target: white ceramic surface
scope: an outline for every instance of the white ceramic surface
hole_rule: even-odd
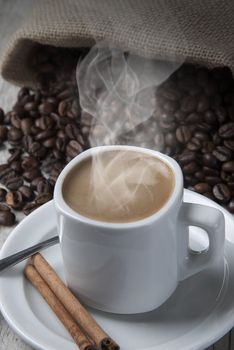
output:
[[[149,313],[134,315],[115,315],[90,309],[91,313],[103,327],[121,346],[121,350],[202,350],[212,344],[232,328],[234,323],[234,219],[229,213],[222,209],[225,217],[226,229],[225,254],[225,275],[222,269],[213,267],[209,268],[190,278],[180,283],[173,295],[158,309]],[[78,349],[67,332],[36,290],[23,278],[24,261],[0,276],[0,307],[4,316],[12,328],[27,342],[37,349],[44,350],[56,350],[60,349],[73,350]],[[1,258],[56,234],[56,217],[53,202],[50,202],[37,210],[19,224],[7,240],[0,253]],[[63,279],[64,275],[62,265],[62,259],[59,246],[53,246],[42,253]],[[199,250],[207,247],[207,238],[202,231],[192,227],[190,245],[192,249]],[[217,204],[202,196],[189,191],[185,191],[185,201],[193,202],[216,207],[221,209]]]
[[[63,170],[59,176],[55,186],[54,199],[56,210],[58,214],[58,231],[60,236],[65,275],[68,286],[85,304],[103,311],[131,314],[151,311],[165,302],[172,294],[180,281],[198,272],[212,264],[218,264],[223,265],[224,227],[223,213],[218,210],[201,205],[182,203],[183,189],[183,176],[179,165],[171,158],[157,151],[131,146],[100,146],[88,150],[75,157]],[[63,182],[70,170],[85,159],[112,150],[130,151],[149,155],[160,159],[170,166],[175,176],[175,184],[174,189],[168,201],[158,212],[142,220],[126,223],[109,223],[92,220],[79,214],[69,207],[64,200],[62,194]],[[207,251],[202,254],[192,254],[188,248],[188,229],[189,225],[199,226],[207,231],[210,243]]]

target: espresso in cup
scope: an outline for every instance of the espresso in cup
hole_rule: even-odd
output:
[[[159,211],[166,203],[172,194],[175,184],[175,177],[171,168],[167,163],[156,157],[141,152],[121,150],[110,150],[88,157],[75,166],[68,174],[63,182],[62,192],[65,202],[76,212],[88,218],[100,221],[115,223],[125,223],[132,222],[143,219]]]

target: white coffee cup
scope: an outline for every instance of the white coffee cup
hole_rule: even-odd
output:
[[[54,194],[54,200],[57,213],[58,230],[61,241],[61,247],[66,281],[71,290],[76,294],[83,303],[101,310],[116,313],[132,314],[150,311],[161,305],[175,290],[180,281],[214,264],[224,264],[224,216],[220,210],[204,205],[183,202],[183,178],[181,170],[176,161],[169,157],[156,151],[130,146],[102,146],[90,149],[78,155],[63,169],[56,183]],[[172,195],[163,207],[156,213],[144,219],[128,223],[111,223],[92,220],[77,213],[67,205],[62,196],[62,186],[65,178],[72,168],[86,158],[108,150],[130,150],[144,153],[159,158],[171,167],[175,177],[175,185]],[[201,227],[207,232],[209,239],[209,249],[201,254],[194,254],[189,248],[189,238],[188,229],[189,225]]]

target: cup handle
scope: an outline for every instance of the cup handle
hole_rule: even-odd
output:
[[[179,264],[180,274],[179,279],[183,280],[211,265],[222,261],[224,252],[225,228],[224,216],[222,212],[215,208],[203,205],[191,203],[183,203],[179,214],[180,230],[179,234],[180,236],[178,249],[179,257]],[[189,243],[188,226],[197,226],[203,229],[207,232],[209,239],[209,248],[201,253],[195,254],[189,247]]]

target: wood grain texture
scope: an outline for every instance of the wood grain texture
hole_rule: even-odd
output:
[[[25,16],[30,10],[34,1],[30,0],[0,0],[0,55],[9,37],[17,28],[23,20]],[[24,343],[11,329],[10,329],[0,312],[0,350],[32,350],[32,348]],[[16,99],[18,88],[3,81],[0,76],[0,106],[7,112],[12,106]],[[205,350],[234,350],[234,329],[232,332],[224,337],[214,345]],[[13,228],[5,228],[0,226],[0,249]],[[0,149],[0,164],[4,163],[7,155],[7,151],[3,149]],[[20,221],[24,215],[17,213],[17,220]],[[161,350],[166,350],[165,348]]]

